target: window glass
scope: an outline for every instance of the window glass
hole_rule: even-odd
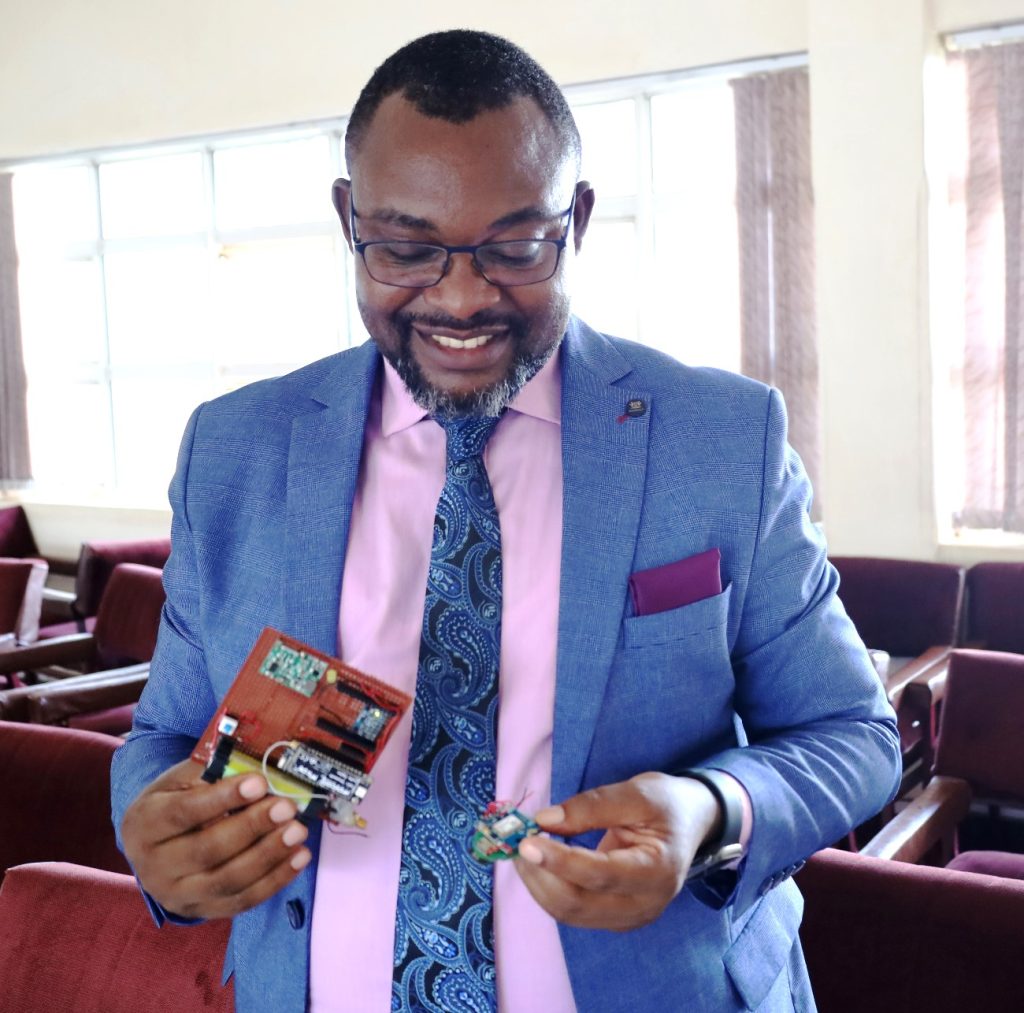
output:
[[[44,258],[24,258],[19,270],[19,296],[22,338],[26,368],[30,373],[60,372],[83,363],[101,363],[107,358],[104,328],[102,276],[98,258],[71,260]]]
[[[635,99],[576,106],[573,111],[581,136],[583,151],[583,177],[591,182],[600,198],[635,195],[638,189],[638,154]]]
[[[211,357],[209,306],[209,257],[205,246],[111,253],[106,258],[108,332],[111,362],[118,365],[153,364],[171,364],[208,361]]]
[[[100,165],[99,172],[103,235],[109,239],[184,235],[203,231],[206,226],[206,201],[202,157],[199,151],[179,154],[112,162]]]
[[[592,326],[621,337],[636,339],[638,335],[638,243],[636,227],[634,221],[591,221],[577,265],[573,301],[574,311]]]
[[[736,175],[736,148],[733,97],[727,82],[723,81],[695,84],[683,90],[653,96],[651,100],[653,185],[656,193],[691,193],[695,195],[727,194],[730,201],[734,199]]]
[[[740,366],[739,275],[736,213],[732,201],[714,201],[692,192],[687,199],[661,203],[655,226],[655,256],[650,292],[651,327],[650,343],[691,365],[708,365],[738,371]]]
[[[336,259],[334,238],[324,236],[310,238],[264,241],[222,246],[215,264],[212,312],[212,323],[220,361],[232,367],[280,363],[280,372],[339,350],[345,346],[340,331],[343,276]]]
[[[69,243],[95,240],[98,235],[98,221],[93,173],[88,165],[30,168],[16,172],[13,181],[13,197],[17,246],[22,258],[38,252],[53,256]]]
[[[216,225],[221,231],[289,224],[329,222],[335,218],[330,189],[334,179],[329,137],[321,136],[294,141],[228,148],[214,152],[214,178],[216,198]]]

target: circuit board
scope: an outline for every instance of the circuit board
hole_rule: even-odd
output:
[[[263,631],[194,750],[191,757],[205,765],[203,779],[212,782],[228,775],[255,771],[265,774],[273,792],[293,798],[307,823],[317,816],[349,825],[366,825],[354,810],[373,783],[369,773],[412,699],[407,694],[269,627]]]

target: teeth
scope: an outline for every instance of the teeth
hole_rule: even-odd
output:
[[[483,335],[467,339],[456,339],[443,335],[433,334],[431,336],[434,341],[443,347],[447,348],[470,349],[481,347],[487,343],[492,339],[493,335]]]

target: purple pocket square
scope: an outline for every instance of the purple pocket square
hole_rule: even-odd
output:
[[[681,607],[721,593],[722,589],[720,570],[720,549],[714,548],[678,561],[635,573],[629,579],[629,588],[635,616],[649,615]]]

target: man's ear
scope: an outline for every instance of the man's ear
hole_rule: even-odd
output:
[[[351,181],[344,178],[337,178],[332,185],[332,201],[340,221],[346,241],[351,249],[352,243],[350,212],[351,192]]]
[[[576,184],[576,196],[573,219],[573,238],[575,250],[578,254],[594,208],[596,196],[594,191],[588,181],[582,180]]]

